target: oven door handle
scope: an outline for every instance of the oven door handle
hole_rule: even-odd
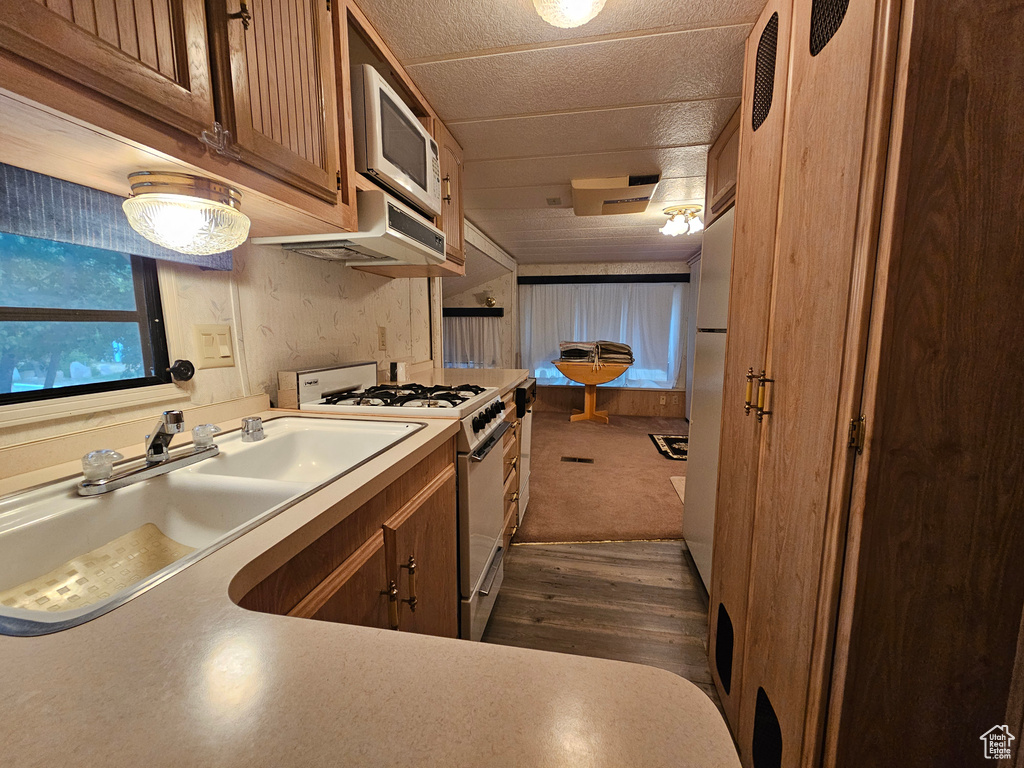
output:
[[[488,438],[485,442],[474,451],[468,455],[471,462],[482,462],[493,448],[501,441],[504,434],[511,426],[509,422],[503,421]]]
[[[500,545],[496,551],[487,574],[479,591],[480,596],[488,596],[492,588],[502,561],[504,550]]]

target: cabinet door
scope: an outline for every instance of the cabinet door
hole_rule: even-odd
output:
[[[383,531],[378,531],[333,573],[287,614],[291,616],[372,627],[391,628],[388,612],[388,580]]]
[[[456,485],[454,465],[433,479],[424,490],[383,526],[392,578],[398,583],[400,604],[399,630],[453,638],[458,636],[459,597],[457,576]],[[415,605],[408,602],[415,597]]]
[[[740,135],[740,110],[736,111],[708,152],[707,171],[707,185],[704,218],[705,226],[709,225],[734,202],[737,181]]]
[[[196,136],[213,125],[214,111],[203,0],[4,0],[0,21],[0,47],[164,123]]]
[[[765,363],[774,255],[785,113],[792,0],[770,0],[747,41],[739,147],[740,156],[737,181],[718,481],[710,586],[710,665],[726,716],[735,734],[738,729],[751,538],[757,483],[757,470],[761,425],[745,407],[748,369],[759,374]]]
[[[248,3],[251,20],[247,30],[240,20],[215,15],[215,26],[225,25],[229,47],[231,97],[223,107],[233,113],[234,140],[245,162],[328,202],[336,203],[342,174],[339,162],[339,128],[331,11],[327,0],[278,0]],[[237,0],[229,0],[229,5],[237,7]]]
[[[445,126],[438,121],[437,139],[440,153],[440,168],[442,179],[442,213],[438,226],[445,232],[447,257],[461,264],[465,262],[464,239],[464,209],[462,193],[462,180],[463,150]]]
[[[830,668],[842,543],[849,497],[848,478],[853,454],[846,446],[848,425],[858,405],[849,393],[862,376],[862,341],[870,274],[877,248],[877,209],[871,197],[880,186],[891,94],[892,48],[876,44],[876,24],[887,27],[894,6],[884,0],[846,4],[841,0],[794,0],[794,6],[778,232],[767,364],[768,392],[762,435],[752,547],[739,742],[754,766],[818,765],[825,691]]]

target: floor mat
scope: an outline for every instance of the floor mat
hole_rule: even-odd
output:
[[[687,457],[688,445],[688,437],[683,435],[649,434],[649,436],[660,453],[667,458],[674,460],[678,460],[685,461]]]

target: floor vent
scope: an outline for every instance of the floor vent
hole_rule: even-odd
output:
[[[570,457],[565,456],[561,457],[561,462],[570,462],[590,464],[594,464],[594,459],[592,458]]]

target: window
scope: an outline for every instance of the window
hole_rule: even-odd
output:
[[[527,284],[520,283],[520,299],[523,366],[529,368],[540,385],[571,384],[551,362],[559,358],[559,341],[613,341],[631,345],[635,361],[625,374],[609,386],[671,389],[677,386],[684,350],[683,322],[686,314],[684,282],[671,282],[589,284],[585,283]]]
[[[0,233],[0,405],[131,388],[169,382],[167,351],[154,261],[137,256],[31,237]]]

